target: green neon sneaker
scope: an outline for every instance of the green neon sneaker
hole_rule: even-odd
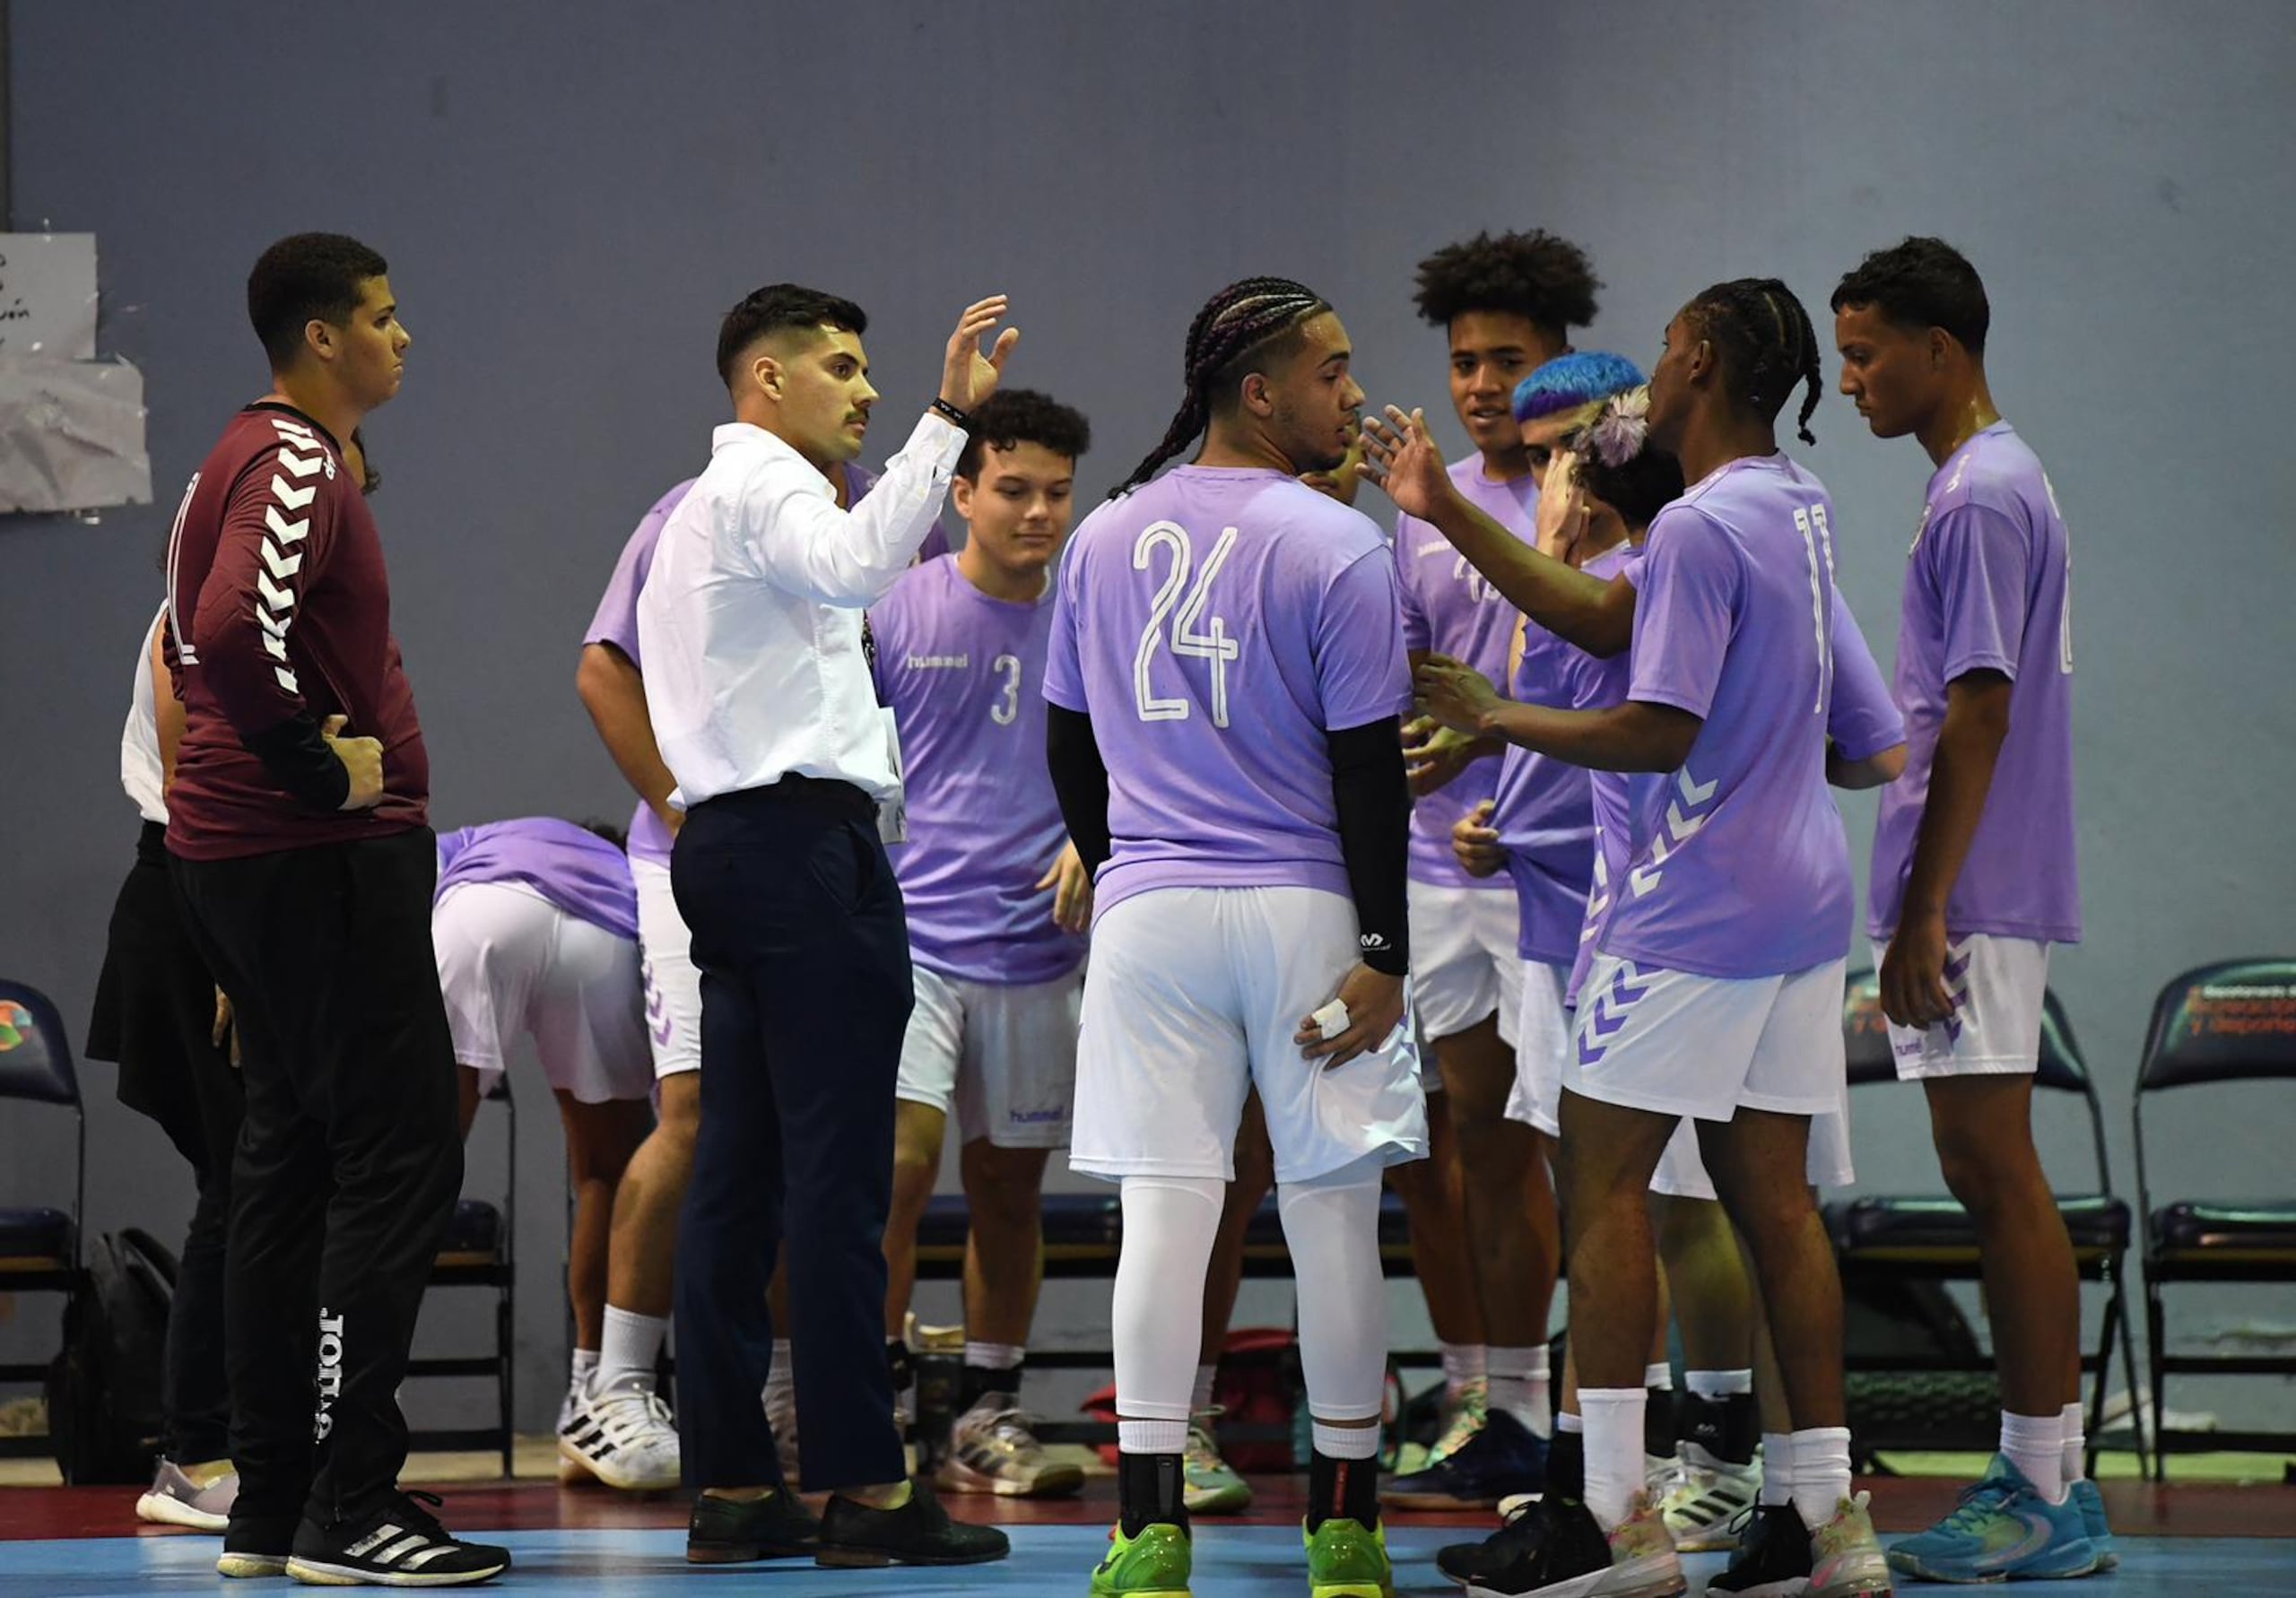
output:
[[[1244,1478],[1222,1460],[1212,1426],[1219,1412],[1216,1409],[1197,1414],[1191,1420],[1183,1456],[1183,1503],[1189,1515],[1231,1515],[1239,1513],[1252,1503],[1253,1490]]]
[[[1110,1531],[1110,1550],[1092,1574],[1091,1598],[1191,1598],[1192,1545],[1187,1532],[1168,1522],[1146,1524],[1136,1537],[1126,1538],[1120,1523]]]
[[[1367,1528],[1354,1519],[1329,1517],[1311,1532],[1303,1529],[1312,1598],[1393,1598],[1392,1568],[1386,1547],[1383,1524]]]

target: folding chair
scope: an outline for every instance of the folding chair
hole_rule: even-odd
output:
[[[410,1359],[406,1378],[492,1377],[497,1386],[497,1415],[493,1426],[411,1431],[409,1446],[423,1450],[495,1449],[506,1479],[514,1473],[513,1407],[517,1112],[507,1072],[500,1073],[486,1097],[504,1108],[505,1187],[500,1204],[468,1197],[459,1199],[429,1280],[430,1289],[491,1289],[496,1293],[492,1353]]]
[[[2100,1105],[2061,1003],[2050,991],[2045,1003],[2035,1087],[2075,1096],[2088,1112],[2098,1185],[2093,1194],[2057,1195],[2080,1279],[2109,1289],[2105,1309],[2094,1350],[2083,1353],[2082,1368],[2096,1375],[2086,1424],[2088,1463],[2092,1469],[2100,1444],[2102,1411],[2117,1337],[2133,1389],[2137,1379],[2124,1265],[2134,1226],[2129,1205],[2113,1195]],[[1871,1277],[1941,1281],[1981,1281],[1977,1228],[1961,1203],[1949,1196],[1861,1196],[1827,1203],[1823,1212],[1844,1278]],[[1874,972],[1858,970],[1848,979],[1844,1012],[1848,1081],[1855,1087],[1898,1081]],[[1881,1357],[1854,1359],[1852,1369],[1988,1371],[1995,1368],[1989,1354],[1974,1359]],[[2141,1468],[2147,1454],[2142,1422],[2131,1412]],[[1923,1439],[1863,1438],[1874,1447],[1914,1446]]]
[[[2296,959],[2254,959],[2209,964],[2187,971],[2165,986],[2156,999],[2132,1108],[2141,1204],[2148,1220],[2143,1255],[2148,1316],[2150,1390],[2156,1436],[2155,1478],[2165,1480],[2167,1454],[2204,1450],[2277,1451],[2296,1448],[2296,1433],[2257,1430],[2171,1431],[2163,1424],[2165,1381],[2169,1373],[2296,1377],[2296,1355],[2167,1353],[2164,1289],[2173,1283],[2296,1284],[2296,1200],[2284,1168],[2265,1179],[2280,1185],[2280,1196],[2248,1202],[2217,1199],[2181,1199],[2156,1204],[2148,1177],[2144,1109],[2148,1093],[2241,1081],[2296,1081]]]
[[[48,997],[27,985],[0,978],[0,1098],[67,1107],[74,1121],[74,1189],[70,1212],[44,1207],[0,1209],[0,1293],[53,1293],[69,1297],[82,1281],[81,1222],[84,1209],[86,1127],[72,1053],[61,1018]],[[53,1447],[51,1437],[0,1437],[0,1458],[48,1456]],[[43,1383],[48,1371],[46,1362],[0,1364],[0,1385]]]

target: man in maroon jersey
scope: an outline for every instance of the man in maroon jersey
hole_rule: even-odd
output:
[[[437,855],[427,816],[428,759],[395,638],[379,535],[341,442],[399,386],[407,343],[381,256],[348,237],[301,233],[266,249],[248,278],[248,312],[271,362],[273,390],[236,415],[190,483],[175,523],[168,560],[170,666],[186,712],[166,841],[196,942],[232,1002],[242,1047],[247,1107],[235,1160],[226,1264],[226,1358],[231,1392],[230,1449],[242,1478],[218,1568],[226,1576],[286,1574],[326,1585],[450,1585],[483,1580],[508,1568],[506,1550],[458,1542],[396,1487],[407,1435],[396,1402],[422,1290],[459,1189],[462,1170],[453,1052],[429,934]]]

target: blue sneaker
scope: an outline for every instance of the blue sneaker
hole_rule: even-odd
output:
[[[1507,1411],[1492,1409],[1479,1429],[1452,1453],[1418,1472],[1389,1479],[1378,1495],[1383,1505],[1400,1509],[1494,1508],[1503,1497],[1544,1490],[1547,1445]]]
[[[2093,1480],[2084,1479],[2073,1484],[2070,1490],[2071,1499],[2081,1510],[2087,1535],[2097,1556],[2099,1572],[2115,1569],[2119,1562],[2100,1492]]]
[[[1962,1492],[1957,1509],[1932,1529],[1899,1542],[1887,1550],[1891,1568],[1926,1581],[1971,1583],[2019,1579],[2066,1579],[2087,1576],[2098,1568],[2098,1555],[2088,1537],[2082,1507],[2071,1495],[2058,1506],[2047,1503],[2010,1460],[1996,1454],[1982,1480]]]

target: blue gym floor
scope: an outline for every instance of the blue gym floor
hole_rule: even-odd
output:
[[[680,1530],[555,1530],[473,1534],[511,1547],[517,1563],[500,1587],[539,1598],[603,1598],[683,1591],[719,1598],[742,1595],[899,1594],[921,1598],[996,1593],[1006,1598],[1080,1598],[1105,1542],[1105,1530],[1081,1526],[1011,1526],[1014,1553],[1006,1562],[947,1570],[828,1571],[798,1562],[706,1568],[686,1566]],[[196,1592],[257,1594],[303,1590],[286,1581],[222,1584],[213,1570],[220,1539],[188,1535],[0,1542],[0,1592],[50,1598],[141,1598],[145,1594]],[[2172,1538],[2121,1540],[2121,1569],[2086,1582],[2020,1584],[2016,1598],[2081,1594],[2096,1598],[2235,1598],[2248,1594],[2296,1594],[2296,1540]],[[1272,1594],[1304,1590],[1299,1535],[1286,1527],[1207,1525],[1199,1533],[1194,1589],[1199,1598]],[[1449,1594],[1457,1591],[1433,1568],[1434,1550],[1464,1535],[1457,1529],[1414,1527],[1392,1533],[1398,1594]],[[1693,1590],[1724,1561],[1716,1554],[1686,1559]]]

